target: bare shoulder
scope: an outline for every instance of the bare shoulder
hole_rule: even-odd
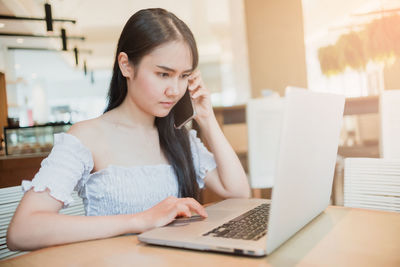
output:
[[[83,144],[89,146],[87,147],[91,147],[92,144],[100,141],[101,135],[98,133],[101,133],[103,127],[101,117],[97,117],[97,118],[87,120],[79,122],[76,123],[71,126],[67,133],[72,135],[78,138]]]
[[[96,118],[83,121],[78,122],[72,125],[68,131],[67,133],[75,136],[79,138],[82,137],[86,137],[84,136],[90,135],[95,132],[96,132],[96,128],[99,127],[99,119],[100,117]]]

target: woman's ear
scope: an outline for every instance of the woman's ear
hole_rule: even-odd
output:
[[[120,52],[118,56],[118,61],[119,67],[121,71],[123,76],[127,78],[129,77],[133,77],[133,67],[129,61],[128,55],[124,52]]]

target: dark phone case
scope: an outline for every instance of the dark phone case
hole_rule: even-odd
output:
[[[189,90],[187,89],[185,93],[181,99],[177,102],[173,109],[174,115],[174,124],[175,128],[179,129],[180,128],[192,119],[193,119],[196,113],[195,112],[194,106],[192,101],[191,98]]]

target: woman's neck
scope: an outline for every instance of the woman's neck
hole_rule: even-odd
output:
[[[134,101],[130,100],[129,97],[125,97],[125,98],[121,105],[114,109],[114,112],[116,116],[116,120],[120,123],[125,125],[129,127],[141,127],[145,128],[154,129],[155,125],[154,122],[156,118],[152,115],[146,113],[138,107]]]

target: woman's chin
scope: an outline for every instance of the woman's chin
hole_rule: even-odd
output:
[[[160,111],[154,114],[155,117],[159,117],[162,118],[168,116],[168,115],[170,112],[170,110],[167,111],[163,110],[165,111]]]

